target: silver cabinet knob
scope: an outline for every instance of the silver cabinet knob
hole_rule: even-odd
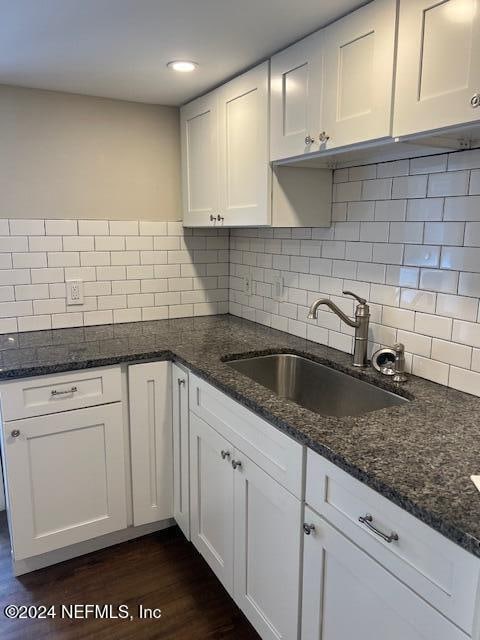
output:
[[[305,145],[308,146],[309,146],[315,142],[315,139],[313,138],[309,135],[308,134],[305,138]]]
[[[16,438],[18,438],[20,435],[20,431],[17,429],[15,429],[11,431],[11,437]]]
[[[330,138],[330,136],[325,133],[327,132],[324,131],[319,134],[319,139],[320,143],[326,143]]]
[[[217,219],[219,222],[223,222],[224,221],[224,217],[219,214],[217,215]]]
[[[221,454],[222,459],[230,458],[230,452],[222,449]]]
[[[234,470],[235,470],[242,467],[242,465],[241,461],[233,460],[232,459],[231,463]]]
[[[210,221],[214,223],[215,223],[216,219],[216,216],[212,214],[210,214]]]
[[[185,385],[186,381],[184,378],[178,378],[177,381],[179,386]]]
[[[315,525],[311,524],[304,523],[303,526],[303,530],[305,534],[306,535],[310,535],[314,530],[315,532]]]
[[[472,108],[478,108],[480,105],[480,93],[475,93],[470,100],[470,105],[471,103]]]

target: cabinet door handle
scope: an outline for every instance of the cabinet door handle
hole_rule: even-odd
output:
[[[397,533],[392,531],[389,535],[381,531],[373,525],[373,518],[371,514],[367,514],[359,517],[359,522],[366,525],[366,527],[381,538],[388,543],[390,543],[393,541],[398,541],[399,537]]]
[[[320,143],[326,143],[330,138],[330,136],[325,133],[327,132],[324,131],[319,134],[319,139]]]
[[[472,97],[470,101],[472,108],[478,108],[480,105],[480,93],[475,93]]]
[[[305,138],[305,146],[309,146],[315,143],[315,139],[313,138],[309,135],[308,134]]]
[[[218,213],[217,219],[219,222],[223,222],[224,221],[224,217],[219,214]]]
[[[230,458],[230,452],[225,450],[222,450],[221,452],[221,456],[224,461],[226,458]]]
[[[236,460],[232,460],[231,463],[234,470],[235,470],[242,467],[242,465],[241,461]]]
[[[186,381],[184,378],[178,378],[177,381],[179,386],[185,385]]]
[[[303,526],[303,530],[305,534],[305,535],[309,535],[313,532],[315,531],[315,526],[314,524],[310,524],[304,523]]]
[[[69,389],[60,391],[55,389],[51,390],[51,396],[55,396],[54,397],[62,395],[67,395],[72,394],[78,391],[78,388],[75,386],[73,386]]]
[[[11,437],[14,438],[18,438],[20,435],[20,430],[16,429],[15,429],[11,431]]]

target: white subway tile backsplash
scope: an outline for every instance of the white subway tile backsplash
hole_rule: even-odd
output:
[[[462,271],[480,272],[480,248],[453,247],[445,246],[442,249],[441,261],[440,266],[444,269],[452,269]]]
[[[187,314],[225,313],[228,308],[229,238],[225,230],[207,230],[183,231],[182,224],[132,221],[53,220],[0,220],[0,332],[8,331],[56,328],[170,317],[169,304],[175,305],[173,316]],[[84,282],[84,304],[72,306],[66,306],[66,280],[79,279]],[[170,278],[173,285],[197,302],[182,304],[180,292],[175,292],[173,299],[154,299],[167,290]],[[264,240],[252,237],[252,242],[262,263]],[[261,293],[266,295],[272,293],[266,287]],[[300,236],[307,237],[312,234],[310,230]],[[303,266],[309,266],[307,257]]]
[[[426,244],[453,245],[463,246],[465,230],[465,222],[427,222],[425,225],[425,233],[424,240]]]
[[[425,290],[436,291],[446,293],[457,293],[458,285],[459,276],[458,272],[433,269],[421,269],[420,278],[420,288]]]
[[[405,247],[404,262],[407,265],[423,267],[437,267],[440,259],[440,246],[424,245],[408,245]]]
[[[429,176],[427,196],[431,197],[452,196],[459,196],[466,195],[468,191],[469,179],[469,171],[450,171],[443,173],[434,173]]]
[[[459,221],[480,221],[480,196],[466,196],[462,197],[449,197],[445,199],[444,214],[444,220]]]
[[[392,178],[378,178],[380,179],[367,180],[363,183],[362,200],[390,200],[392,196]]]
[[[447,171],[447,162],[448,156],[445,154],[439,155],[415,158],[410,159],[410,168],[409,172],[411,175],[416,174],[428,174]]]
[[[474,298],[439,293],[437,299],[436,313],[441,316],[445,316],[459,319],[472,321],[476,320],[479,306],[478,299]]]
[[[429,198],[427,199],[412,199],[407,201],[407,220],[418,221],[441,221],[443,216],[444,204],[444,198]]]
[[[397,177],[393,179],[392,196],[393,199],[406,198],[424,198],[427,194],[427,175],[414,175],[412,176]]]

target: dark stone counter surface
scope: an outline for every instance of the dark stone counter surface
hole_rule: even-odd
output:
[[[125,362],[162,359],[173,359],[188,366],[192,371],[231,396],[278,428],[325,457],[475,555],[480,557],[480,494],[469,478],[480,473],[480,399],[415,377],[397,387],[372,369],[360,372],[351,366],[351,355],[228,315],[22,333],[0,336],[0,379],[5,380]],[[411,402],[356,417],[334,417],[318,415],[278,396],[226,365],[221,359],[234,354],[279,352],[291,352],[306,356],[406,396]]]

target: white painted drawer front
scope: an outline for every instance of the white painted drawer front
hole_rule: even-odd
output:
[[[266,422],[212,386],[192,374],[190,382],[190,410],[194,412],[220,433],[271,476],[298,498],[302,499],[302,470],[304,450],[301,445]]]
[[[446,616],[471,635],[480,568],[479,560],[379,494],[309,449],[307,459],[306,502],[357,544]],[[372,516],[371,524],[386,534],[396,532],[399,540],[388,543],[358,520],[368,514]]]
[[[116,366],[82,370],[46,376],[25,378],[18,380],[1,382],[0,389],[2,412],[4,420],[13,420],[113,402],[121,400],[120,368]]]
[[[122,529],[127,526],[126,515],[125,474],[122,403],[113,404],[4,423],[2,439],[14,555],[17,561]]]

